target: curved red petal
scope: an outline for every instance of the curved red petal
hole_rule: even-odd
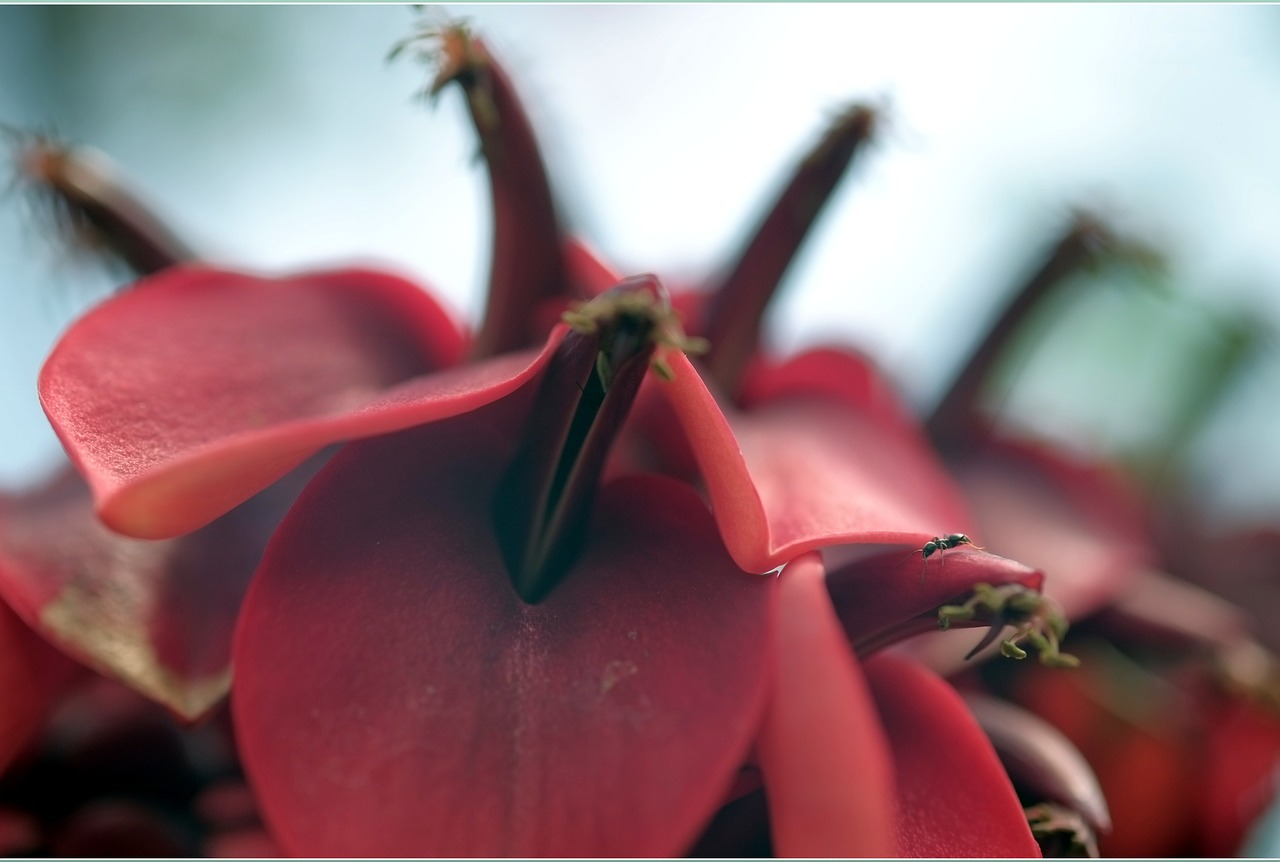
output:
[[[743,569],[765,572],[804,552],[830,545],[857,543],[922,544],[935,534],[966,531],[970,521],[961,496],[916,428],[902,421],[885,422],[889,412],[881,404],[868,411],[856,409],[845,399],[813,394],[811,388],[795,392],[779,389],[744,413],[720,406],[685,355],[673,352],[668,361],[675,379],[655,387],[670,404],[696,461],[727,546]]]
[[[937,629],[937,610],[940,606],[966,598],[979,582],[996,586],[1016,583],[1035,590],[1041,590],[1045,579],[1041,573],[1018,562],[968,548],[961,547],[940,552],[926,561],[919,552],[905,552],[900,548],[874,552],[836,567],[830,565],[827,584],[833,604],[850,640],[863,654],[895,641],[895,632],[904,636]],[[968,650],[957,645],[960,655]]]
[[[271,280],[206,269],[181,268],[157,275],[92,311],[71,328],[47,361],[39,382],[42,402],[70,455],[90,483],[103,521],[120,532],[142,538],[165,538],[200,527],[273,482],[329,443],[397,430],[468,410],[502,396],[532,374],[530,355],[508,356],[478,365],[448,368],[461,353],[461,336],[439,307],[418,287],[390,276],[364,271],[342,271]]]
[[[1102,467],[1071,461],[1062,453],[1050,448],[1002,441],[992,442],[956,467],[956,474],[978,516],[984,545],[991,551],[1025,562],[1048,573],[1046,590],[1073,620],[1088,614],[1107,604],[1150,564],[1154,553],[1145,532],[1142,509],[1118,476]]]
[[[742,574],[726,555],[704,506],[686,487],[655,477],[619,481],[602,489],[591,540],[570,575],[542,604],[525,606],[510,587],[491,528],[492,496],[535,386],[482,410],[394,436],[349,445],[311,485],[278,532],[247,598],[235,646],[237,739],[263,811],[286,851],[303,855],[660,856],[687,850],[718,807],[745,758],[766,699],[772,643],[773,581]]]
[[[4,602],[0,600],[0,694],[4,704],[0,711],[0,772],[7,768],[12,759],[33,739],[57,699],[83,672],[83,668],[52,647],[28,627]]]
[[[1029,827],[1021,805],[993,747],[956,692],[948,683],[915,663],[883,654],[865,664],[866,673],[892,748],[898,786],[898,853],[914,857],[1039,857],[1041,853]]]
[[[77,473],[68,466],[50,483],[18,498],[0,499],[0,593],[26,621],[52,643],[91,666],[122,681],[189,720],[197,718],[222,699],[229,689],[231,636],[242,598],[272,531],[321,462],[317,459],[202,529],[176,540],[154,541],[130,539],[108,531],[94,515],[89,490]]]
[[[780,576],[777,677],[756,748],[765,783],[774,849],[780,857],[888,857],[894,850],[893,772],[886,739],[865,681],[827,596],[821,560],[811,553],[790,564]]]

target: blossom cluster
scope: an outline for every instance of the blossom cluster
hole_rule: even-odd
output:
[[[1079,703],[1096,671],[1064,649],[1067,620],[1099,618],[1230,662],[1200,703],[1224,764],[1248,752],[1280,752],[1280,733],[1257,695],[1269,690],[1270,656],[1233,612],[1217,606],[1213,633],[1198,631],[1208,599],[1152,571],[1158,555],[1139,493],[1114,469],[996,433],[980,412],[977,391],[1026,309],[1083,269],[1143,256],[1090,214],[1076,214],[945,399],[926,422],[913,415],[871,360],[844,344],[779,358],[760,349],[760,325],[788,267],[842,176],[883,124],[879,109],[859,102],[834,118],[714,282],[671,293],[656,275],[619,273],[581,238],[566,235],[532,125],[500,60],[465,26],[447,23],[400,46],[434,64],[430,92],[462,90],[490,184],[494,236],[485,315],[473,328],[454,319],[424,286],[367,267],[262,277],[206,261],[76,149],[38,138],[18,144],[18,168],[138,276],[69,326],[41,370],[38,393],[69,462],[48,485],[0,501],[0,682],[8,696],[0,727],[0,847],[13,853],[360,856],[1036,856],[1049,851],[1092,852],[1135,831],[1111,812],[1101,790],[1133,775],[1090,770],[1085,725],[1055,730],[1044,718],[1089,717]],[[1205,795],[1221,807],[1164,851],[1233,850],[1258,808],[1259,768],[1214,775]],[[1011,696],[996,685],[1001,657],[1040,660]],[[1146,613],[1179,589],[1192,621]],[[1181,750],[1153,762],[1185,768]],[[943,630],[981,628],[976,640]]]

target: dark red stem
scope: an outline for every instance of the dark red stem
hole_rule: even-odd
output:
[[[979,396],[996,363],[1021,325],[1046,294],[1096,260],[1114,241],[1104,225],[1091,215],[1079,214],[1065,234],[1056,242],[1048,256],[1027,281],[1013,291],[1011,300],[966,363],[927,421],[926,429],[935,445],[946,453],[963,447],[974,429]]]
[[[46,139],[36,138],[21,148],[18,155],[19,170],[53,197],[55,205],[76,231],[96,245],[106,248],[139,276],[149,275],[174,265],[199,259],[197,253],[169,228],[125,186],[108,159],[95,152],[61,146]]]
[[[533,130],[510,78],[482,41],[470,35],[464,27],[455,24],[441,32],[441,65],[430,92],[437,93],[451,81],[461,85],[488,170],[493,211],[493,241],[489,287],[484,319],[471,347],[474,359],[527,347],[540,336],[531,329],[531,319],[539,303],[556,298],[571,298],[562,256],[560,223],[545,167]]]
[[[842,114],[798,167],[730,271],[711,292],[702,332],[711,344],[704,363],[711,376],[726,393],[736,393],[747,364],[758,344],[762,317],[782,278],[860,147],[869,140],[875,128],[877,113],[865,105],[856,105]]]

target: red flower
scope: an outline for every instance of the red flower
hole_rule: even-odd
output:
[[[939,607],[964,601],[948,618],[1042,635],[1037,572],[991,555],[962,550],[925,565],[903,550],[968,526],[963,501],[921,434],[867,364],[846,352],[818,351],[776,368],[751,358],[759,315],[791,252],[782,246],[718,290],[705,322],[728,348],[709,357],[709,388],[644,283],[632,283],[585,308],[573,333],[559,326],[536,356],[514,352],[579,283],[595,294],[618,280],[578,250],[561,253],[533,141],[502,72],[479,43],[449,28],[441,79],[463,82],[490,168],[497,224],[489,311],[472,355],[499,357],[459,366],[465,339],[424,293],[391,277],[359,271],[270,280],[199,267],[176,268],[146,280],[75,324],[41,374],[42,401],[110,527],[145,539],[177,536],[210,523],[335,442],[355,439],[309,485],[274,537],[241,612],[235,651],[238,740],[269,820],[286,850],[309,855],[664,855],[687,850],[728,795],[754,745],[767,794],[775,849],[785,854],[1033,854],[1036,846],[996,753],[951,687],[918,666],[887,657],[858,661],[903,637],[937,625]],[[814,164],[839,174],[872,116],[862,108],[847,115]],[[633,474],[645,459],[645,430],[664,470],[697,481],[711,512],[688,481]],[[623,457],[606,460],[635,397],[642,408]],[[763,230],[765,248],[795,228],[784,219]],[[670,380],[642,384],[651,358]],[[790,563],[778,579],[748,577]],[[537,277],[522,278],[526,251]]]

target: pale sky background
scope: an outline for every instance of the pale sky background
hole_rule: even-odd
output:
[[[779,352],[834,338],[857,344],[884,365],[914,406],[927,407],[946,384],[987,318],[1071,205],[1100,206],[1122,225],[1165,246],[1172,260],[1171,286],[1217,308],[1280,324],[1280,7],[1230,5],[791,4],[450,6],[490,41],[526,95],[572,225],[628,272],[655,271],[680,284],[721,263],[789,167],[833,114],[855,97],[888,101],[896,123],[837,194],[769,319],[769,342]],[[108,152],[177,228],[219,261],[269,273],[355,260],[379,262],[432,285],[461,317],[477,317],[486,270],[487,197],[460,101],[453,93],[431,109],[411,97],[426,73],[411,61],[383,62],[390,45],[410,32],[414,15],[403,6],[139,7],[0,7],[0,123],[55,131]],[[92,268],[68,263],[29,220],[19,194],[0,201],[0,481],[11,488],[57,463],[59,449],[33,394],[38,364],[62,327],[108,285]],[[1076,443],[1138,446],[1160,421],[1159,381],[1179,375],[1179,355],[1158,337],[1142,340],[1159,316],[1098,302],[1090,313],[1134,352],[1093,354],[1069,339],[1051,343],[1009,402],[1009,409]],[[1271,356],[1207,436],[1195,462],[1207,496],[1222,513],[1280,518],[1279,366]]]

